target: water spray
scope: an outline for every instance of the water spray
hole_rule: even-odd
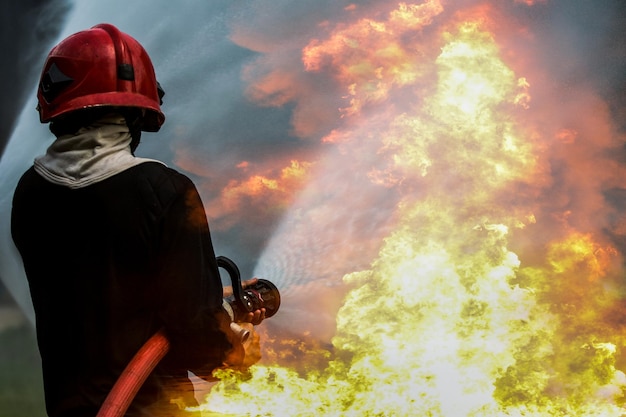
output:
[[[160,329],[146,342],[134,356],[121,374],[104,401],[96,417],[123,417],[137,393],[149,375],[169,350],[170,343],[165,333],[164,329]],[[266,309],[265,317],[269,318],[276,314],[280,306],[280,294],[276,286],[268,280],[260,279],[254,284],[243,288],[239,270],[235,263],[228,258],[221,256],[216,258],[219,266],[228,272],[233,290],[233,294],[224,298],[223,306],[230,316],[232,321],[230,327],[242,344],[248,339],[250,332],[239,325],[237,321],[244,320],[249,313],[262,308]]]

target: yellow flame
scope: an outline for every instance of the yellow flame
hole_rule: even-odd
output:
[[[535,148],[504,109],[522,111],[530,104],[527,79],[515,75],[501,59],[494,38],[475,21],[465,21],[442,35],[444,43],[436,60],[437,85],[414,112],[396,116],[383,134],[381,154],[390,158],[385,176],[390,183],[419,188],[419,193],[408,192],[398,206],[398,227],[388,236],[370,269],[346,275],[343,280],[352,288],[337,316],[337,328],[326,368],[299,371],[276,365],[255,365],[245,376],[231,371],[219,371],[220,380],[200,408],[205,416],[495,416],[621,416],[623,411],[619,404],[626,378],[615,366],[616,345],[590,330],[590,308],[563,314],[571,305],[550,299],[555,293],[550,274],[562,275],[577,270],[588,282],[601,280],[611,262],[611,248],[598,245],[590,235],[574,234],[548,247],[548,268],[522,267],[517,255],[508,248],[511,231],[535,222],[534,215],[496,204],[513,182],[530,177],[536,168]],[[405,79],[389,70],[375,71],[375,65],[357,66],[354,61],[346,66],[336,63],[356,99],[377,100],[387,96],[392,86],[417,78],[415,71]],[[339,60],[346,48],[359,49],[358,39],[384,33],[391,37],[396,28],[390,22],[361,21],[325,42],[317,42],[305,52],[311,69],[323,53]],[[583,333],[561,328],[570,317],[580,319],[587,327]],[[393,19],[414,19],[416,10],[401,4]],[[387,57],[398,57],[400,51],[392,46],[381,53]],[[382,178],[381,171],[371,171],[372,178]],[[356,115],[360,109],[352,103],[351,114]]]
[[[557,242],[552,245],[548,253],[548,258],[552,266],[555,273],[574,272],[578,272],[585,271],[584,276],[589,280],[593,281],[603,277],[606,273],[606,269],[610,266],[611,258],[616,252],[612,247],[603,248],[593,241],[592,235],[588,234],[572,233],[562,242]]]

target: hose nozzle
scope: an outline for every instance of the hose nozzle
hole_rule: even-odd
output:
[[[225,311],[229,314],[231,320],[230,327],[231,331],[237,336],[239,340],[242,344],[246,342],[250,335],[250,331],[244,328],[235,321],[235,317],[234,312],[231,305],[227,300],[223,300],[223,307]]]
[[[235,334],[243,345],[248,339],[250,335],[250,331],[244,328],[237,323],[235,322],[231,322],[230,324],[230,328]]]

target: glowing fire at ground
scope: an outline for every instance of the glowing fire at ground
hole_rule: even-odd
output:
[[[506,62],[491,30],[488,6],[447,17],[439,0],[416,5],[401,4],[383,19],[364,19],[336,28],[325,41],[314,40],[304,49],[303,60],[307,71],[328,70],[342,83],[349,104],[342,109],[347,127],[325,138],[331,144],[354,139],[349,132],[369,106],[385,103],[387,121],[377,137],[379,158],[386,161],[362,173],[375,183],[399,189],[402,195],[393,218],[397,221],[368,270],[348,274],[343,279],[350,290],[336,317],[337,327],[331,350],[312,351],[311,356],[326,358],[323,366],[303,366],[298,370],[276,364],[255,365],[246,376],[224,371],[201,408],[204,415],[294,416],[620,416],[626,377],[615,365],[625,338],[617,333],[618,325],[610,317],[620,296],[613,289],[621,260],[618,252],[603,237],[567,221],[569,213],[560,213],[560,219],[544,219],[537,199],[550,186],[546,149],[552,140],[564,146],[577,142],[576,131],[560,126],[549,139],[529,124],[526,112],[533,108],[532,75],[517,74]],[[533,241],[547,222],[561,222],[539,243],[539,255]],[[426,29],[438,42],[427,47],[415,42]],[[411,103],[402,107],[389,98],[393,95]],[[445,29],[436,31],[429,27],[437,18]]]

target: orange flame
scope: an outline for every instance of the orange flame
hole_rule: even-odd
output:
[[[397,9],[390,12],[387,21],[379,21],[367,18],[361,19],[356,23],[337,29],[326,41],[313,40],[303,49],[303,61],[306,71],[319,71],[328,66],[332,68],[342,85],[346,85],[349,105],[342,109],[345,115],[352,115],[359,112],[363,106],[371,102],[378,102],[387,99],[390,89],[413,83],[421,73],[420,62],[424,54],[417,44],[408,49],[401,41],[402,37],[412,36],[422,28],[432,23],[433,18],[444,10],[439,0],[431,0],[419,5],[400,4]]]
[[[371,181],[399,191],[392,225],[369,268],[343,276],[348,291],[336,316],[336,329],[329,348],[289,341],[304,364],[296,369],[276,352],[245,375],[223,370],[201,408],[203,415],[326,416],[621,416],[626,377],[617,364],[624,341],[613,318],[620,299],[621,255],[602,233],[611,215],[598,190],[621,183],[622,168],[598,151],[619,144],[609,126],[606,107],[585,91],[577,95],[593,105],[594,114],[586,122],[567,115],[547,121],[542,116],[553,103],[542,94],[545,78],[523,65],[520,74],[510,65],[519,61],[500,39],[505,29],[494,7],[482,6],[447,14],[442,2],[432,0],[416,5],[401,3],[382,18],[357,18],[355,22],[327,25],[328,37],[310,41],[301,51],[305,71],[325,73],[341,86],[346,105],[339,110],[345,119],[321,140],[345,154],[364,158],[357,165]],[[280,188],[278,183],[258,175],[243,183],[232,183],[224,195],[227,201]],[[276,71],[254,90],[272,97],[274,88],[295,93],[288,100],[304,100]],[[366,150],[373,150],[378,162],[370,164]],[[358,6],[345,8],[347,14],[356,13]]]
[[[230,227],[239,213],[244,211],[251,205],[258,207],[264,211],[277,211],[287,206],[292,202],[294,191],[300,188],[309,175],[312,163],[292,160],[289,165],[283,168],[275,175],[254,174],[241,180],[231,180],[222,190],[220,195],[207,206],[207,214],[210,219],[214,219],[218,228]],[[237,167],[246,172],[249,168],[249,163],[240,163]]]

